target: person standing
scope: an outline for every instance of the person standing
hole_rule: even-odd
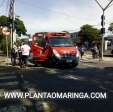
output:
[[[18,53],[19,65],[20,67],[22,64],[22,55],[21,46],[19,46],[18,49]]]
[[[16,64],[17,52],[17,46],[15,45],[13,45],[13,48],[11,50],[11,62],[14,67]]]
[[[99,62],[101,59],[101,42],[98,42],[97,45],[98,50]]]
[[[24,44],[21,46],[22,60],[21,67],[23,67],[27,65],[27,61],[30,54],[30,50],[31,50],[30,46],[26,43],[22,43]]]

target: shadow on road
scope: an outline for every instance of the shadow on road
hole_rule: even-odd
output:
[[[20,72],[20,70],[18,68],[10,66],[0,66],[0,112],[32,112],[29,110],[33,110],[31,106],[30,104],[30,106],[26,106],[25,103],[22,102],[25,100],[21,99],[17,98],[18,99],[14,98],[6,98],[5,100],[4,92],[14,92],[12,91],[18,92],[16,91],[21,92],[19,91],[23,90],[24,85],[22,84],[24,84],[23,80],[24,80],[21,75]]]
[[[32,68],[24,72],[24,79],[28,81],[34,85],[34,89],[35,87],[38,91],[49,92],[85,92],[89,93],[94,92],[106,92],[107,94],[107,99],[100,100],[98,99],[60,99],[49,100],[51,101],[56,104],[54,105],[57,107],[58,107],[56,112],[60,112],[60,109],[65,112],[109,112],[113,111],[113,105],[112,107],[113,101],[113,67],[109,67],[99,68],[95,67],[79,68],[81,67],[70,69],[60,69],[56,68],[52,69],[48,68],[39,67],[37,68]]]
[[[1,66],[0,69],[0,85],[2,82],[2,81],[8,84],[8,81],[12,82],[16,81],[19,82],[18,85],[14,85],[16,86],[16,88],[22,89],[22,82],[23,80],[28,82],[28,85],[32,85],[32,88],[34,88],[39,92],[65,92],[86,92],[90,94],[92,92],[106,92],[107,94],[107,99],[41,99],[45,102],[49,102],[50,104],[55,106],[54,109],[55,110],[50,112],[112,112],[113,110],[113,67],[106,67],[102,68],[94,67],[79,67],[71,69],[71,68],[61,68],[55,67],[55,68],[35,67],[29,67],[20,71],[20,69],[13,67],[9,67]],[[10,85],[4,86],[2,86],[4,85],[0,86],[1,89],[9,89],[9,90],[13,89],[13,86],[8,86]],[[21,76],[17,74],[22,72],[23,76],[24,77],[19,77]],[[4,106],[1,101],[0,103],[0,107]],[[20,100],[16,102],[20,104]],[[5,105],[7,103],[6,99],[5,101]],[[8,76],[12,76],[13,77],[8,77]],[[17,101],[12,101],[15,102]]]

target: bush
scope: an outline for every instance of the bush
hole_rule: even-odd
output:
[[[6,54],[7,51],[6,46],[6,39],[4,38],[2,38],[0,42],[0,50],[4,52]],[[11,43],[10,42],[10,38],[8,38],[8,49],[10,52],[10,47]]]

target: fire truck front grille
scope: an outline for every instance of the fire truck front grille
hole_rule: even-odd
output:
[[[64,58],[74,58],[75,56],[71,54],[63,54],[62,57],[62,58],[66,59]]]

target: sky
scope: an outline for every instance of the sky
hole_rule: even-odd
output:
[[[94,26],[95,27],[100,28],[101,26],[101,19],[102,11],[101,9],[95,1],[96,0],[16,0],[16,5],[15,9],[17,17],[18,16],[20,16],[20,19],[23,20],[28,32],[28,33],[33,34],[37,32],[50,31],[64,31],[64,30],[72,32],[74,31],[78,31],[82,25],[89,24]],[[106,21],[106,28],[112,21],[113,23],[113,14],[112,9],[113,11],[113,5],[112,5],[105,11]],[[110,0],[98,0],[100,4],[104,7],[107,5]],[[0,15],[5,11],[2,9],[4,11],[0,11]],[[5,0],[3,1],[7,1],[9,0]],[[4,6],[5,8],[5,3]]]

